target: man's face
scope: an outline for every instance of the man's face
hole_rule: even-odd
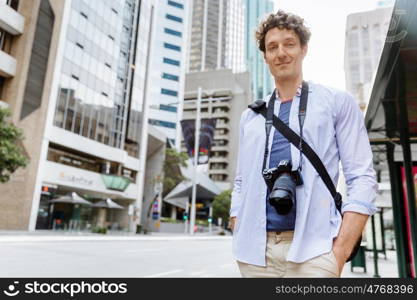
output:
[[[292,30],[285,29],[273,28],[266,33],[265,40],[265,49],[264,58],[269,67],[271,73],[275,79],[283,80],[294,79],[300,75],[302,71],[302,62],[307,52],[307,45],[301,46],[300,40],[296,33]]]

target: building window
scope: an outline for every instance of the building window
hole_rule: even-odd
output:
[[[168,111],[173,112],[177,112],[177,107],[168,105],[160,104],[160,110]]]
[[[168,43],[164,43],[164,47],[168,49],[171,49],[177,51],[181,51],[181,47],[179,46]]]
[[[6,79],[4,77],[0,76],[0,102],[2,99],[2,93],[5,82]]]
[[[166,14],[166,18],[173,21],[181,23],[183,22],[183,19],[179,17],[168,14]]]
[[[178,96],[178,92],[176,91],[167,89],[161,88],[161,94],[172,96],[176,96],[174,97]]]
[[[88,19],[88,17],[85,13],[81,12],[80,11],[81,16],[82,16],[86,19]]]
[[[19,0],[2,0],[4,1],[0,1],[9,6],[15,10],[17,11],[18,9]]]
[[[167,58],[164,58],[163,61],[165,63],[177,66],[180,66],[180,62],[179,61]]]
[[[182,37],[182,33],[178,31],[167,28],[165,28],[164,31],[165,33],[179,37]]]
[[[166,73],[163,73],[162,78],[175,81],[179,81],[179,76],[174,75]]]
[[[6,53],[10,54],[12,41],[13,36],[4,30],[0,28],[0,50]]]
[[[170,5],[174,7],[176,7],[182,9],[184,8],[183,4],[179,3],[174,1],[168,0],[168,5]]]
[[[152,125],[160,126],[162,127],[171,128],[175,129],[176,128],[176,124],[172,122],[157,120],[153,119],[149,119],[149,123]]]

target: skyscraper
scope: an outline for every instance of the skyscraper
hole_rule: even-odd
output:
[[[389,24],[392,11],[392,7],[386,7],[369,11],[351,14],[347,18],[346,26],[345,45],[344,62],[346,89],[357,98],[362,109],[365,109],[370,94],[373,75],[377,68],[388,29]]]
[[[182,108],[181,104],[183,97],[184,84],[186,67],[187,44],[189,25],[189,8],[191,1],[177,0],[157,0],[157,9],[155,27],[155,38],[153,44],[153,58],[150,70],[151,82],[151,94],[149,118],[149,123],[166,134],[174,145],[179,139],[178,136],[180,132],[179,127],[179,121],[181,117]]]
[[[242,0],[193,0],[192,16],[190,40],[190,50],[188,71],[191,72],[229,68],[234,72],[242,72],[245,70],[244,55],[244,10]]]
[[[263,59],[262,54],[257,47],[255,39],[255,32],[260,21],[269,13],[273,12],[274,7],[272,0],[245,0],[245,57],[248,69],[251,73],[251,84],[254,100],[261,99],[273,91],[272,83],[272,79],[269,73],[269,71]]]

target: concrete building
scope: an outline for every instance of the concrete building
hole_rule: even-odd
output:
[[[51,85],[53,80],[54,62],[57,56],[57,45],[60,35],[64,5],[64,1],[47,1],[43,0],[25,1],[8,1],[1,0],[0,5],[0,98],[12,111],[11,121],[25,132],[23,146],[31,161],[26,168],[17,170],[13,175],[8,183],[0,185],[0,229],[25,229],[29,228],[32,206],[32,200],[36,194],[40,194],[40,188],[35,189],[37,176],[40,160],[43,136],[46,124]]]
[[[351,14],[347,17],[344,62],[346,89],[355,96],[358,100],[362,110],[364,110],[368,102],[372,88],[372,84],[373,78],[378,66],[382,50],[385,40],[392,11],[392,7],[384,7],[369,11]]]
[[[245,71],[244,51],[244,8],[242,0],[195,0],[193,2],[192,13],[191,30],[189,45],[189,59],[188,72],[197,72],[207,70],[213,70],[225,68],[231,69],[235,72],[241,72]]]
[[[251,86],[254,100],[262,99],[272,92],[273,86],[272,78],[262,56],[262,52],[258,48],[255,39],[255,32],[260,21],[268,14],[273,12],[274,4],[271,0],[244,0],[245,8],[245,58],[248,69],[251,73]]]
[[[181,117],[185,75],[186,67],[186,60],[188,47],[187,43],[188,37],[191,1],[177,0],[157,0],[157,8],[155,16],[155,38],[153,42],[153,54],[155,58],[150,69],[150,75],[152,85],[151,90],[151,96],[149,116],[149,123],[165,133],[174,146],[178,140],[177,150],[180,146],[180,128],[179,124]]]
[[[5,1],[14,7],[5,6],[4,1],[0,2],[0,27],[10,34],[21,35],[11,38],[12,44],[8,53],[1,52],[3,64],[3,57],[15,62],[15,74],[8,69],[8,78],[2,81],[3,88],[1,96],[9,105],[13,113],[13,121],[24,130],[25,137],[24,146],[30,157],[30,166],[16,172],[9,183],[0,185],[1,200],[0,229],[27,229],[59,227],[64,228],[76,224],[77,229],[93,227],[96,219],[102,217],[102,213],[89,206],[65,204],[50,206],[49,199],[74,191],[92,203],[109,197],[125,208],[108,214],[106,225],[112,225],[113,229],[132,230],[141,220],[142,202],[146,201],[145,176],[147,161],[155,151],[165,148],[165,138],[162,133],[148,129],[149,72],[151,44],[155,19],[155,6],[153,1],[126,0],[122,1],[49,0]],[[152,170],[152,176],[157,176]]]
[[[217,120],[213,143],[208,165],[208,173],[210,178],[223,190],[230,189],[235,175],[236,165],[236,157],[238,149],[239,131],[239,123],[241,114],[251,101],[250,82],[250,76],[248,72],[240,73],[233,73],[228,69],[190,73],[186,75],[186,81],[184,105],[183,119],[195,119],[196,113],[196,101],[189,101],[197,98],[198,87],[202,86],[201,118],[214,118]],[[182,151],[186,152],[185,146],[183,146]]]

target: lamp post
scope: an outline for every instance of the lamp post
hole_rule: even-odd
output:
[[[199,85],[198,90],[197,107],[196,122],[194,140],[194,172],[193,176],[192,199],[191,203],[190,224],[190,234],[194,236],[194,230],[196,215],[196,204],[197,182],[197,170],[198,162],[199,146],[200,124],[200,109],[201,105],[202,89]]]

